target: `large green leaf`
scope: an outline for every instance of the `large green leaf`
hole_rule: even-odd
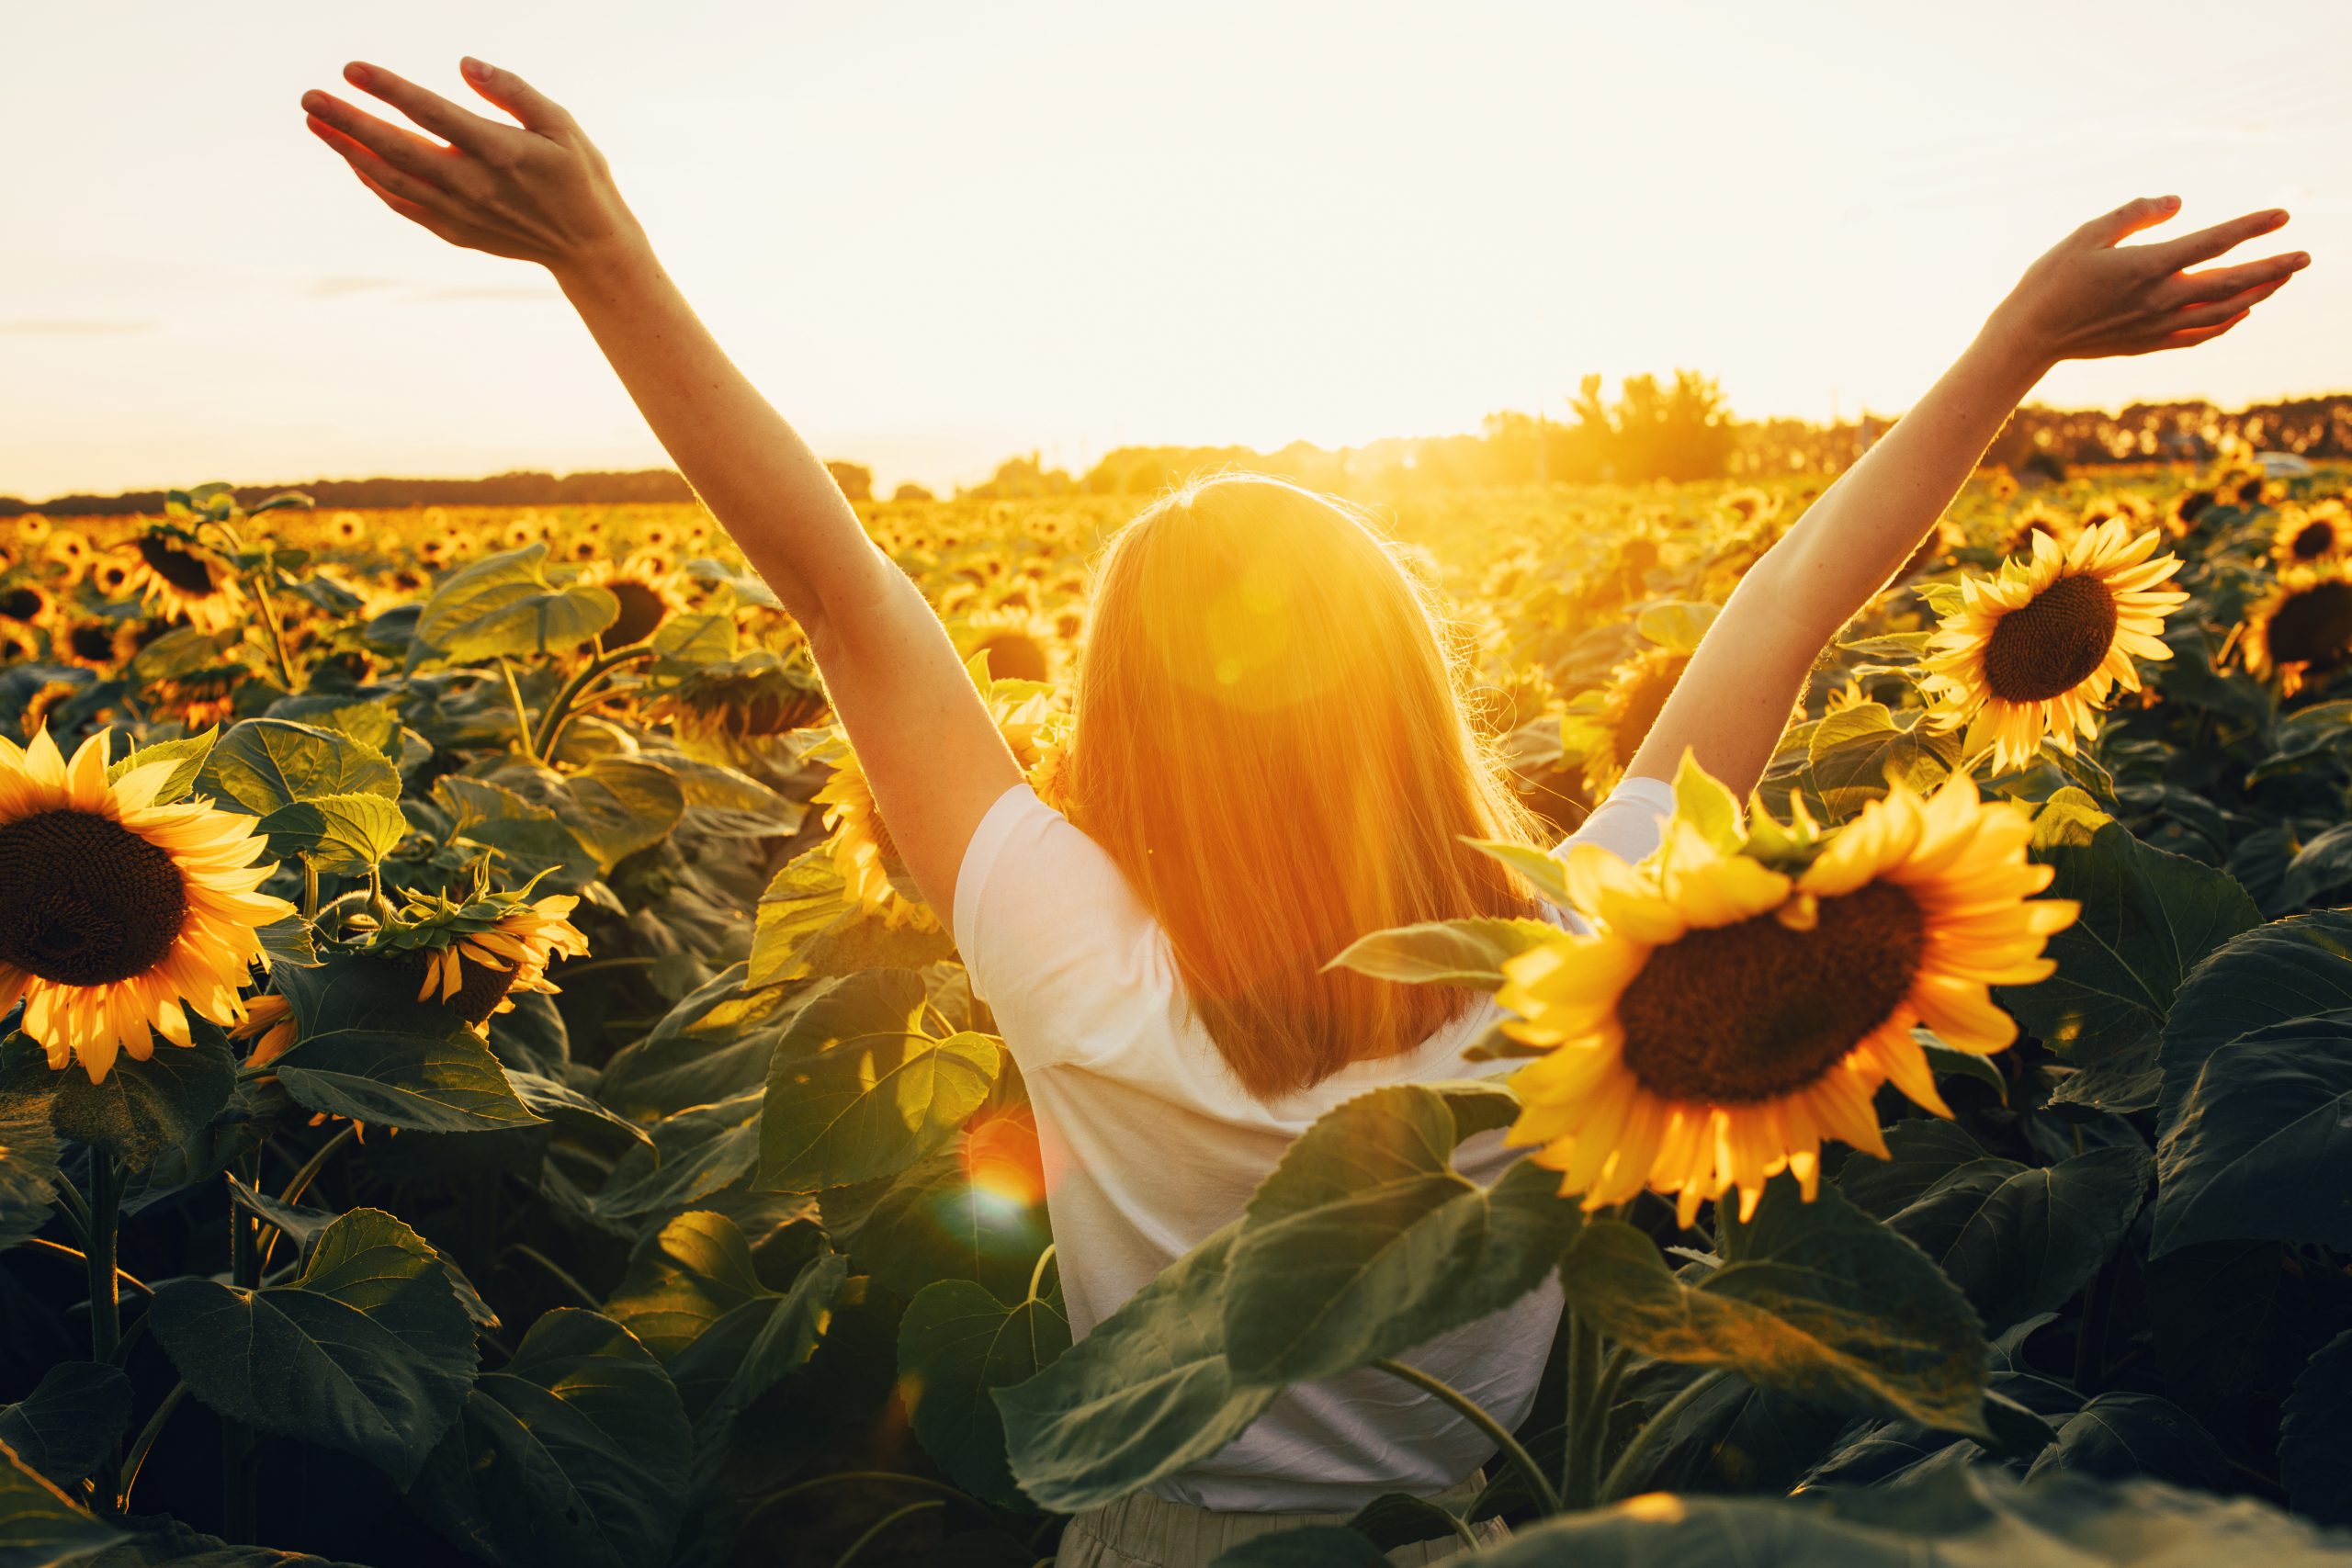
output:
[[[2352,1102],[2352,914],[2327,911],[2280,921],[2244,933],[2216,953],[2182,990],[2165,1035],[2152,1257],[2199,1241],[2243,1239],[2319,1242],[2352,1250],[2352,1190],[2335,1178],[2352,1145],[2344,1112]]]
[[[60,1486],[70,1486],[91,1475],[113,1452],[128,1428],[133,1408],[130,1379],[115,1365],[68,1359],[51,1364],[30,1393],[14,1404],[0,1406],[0,1440],[26,1464]]]
[[[1377,978],[1399,982],[1450,985],[1492,991],[1505,984],[1501,965],[1507,960],[1563,936],[1562,928],[1532,919],[1480,918],[1424,923],[1373,932],[1356,940],[1325,967],[1346,967]]]
[[[30,1237],[47,1223],[55,1203],[59,1150],[49,1106],[40,1095],[11,1093],[0,1077],[0,1252]],[[9,1060],[10,1046],[0,1043],[0,1064]]]
[[[1351,1100],[1321,1118],[1295,1141],[1251,1199],[1225,1272],[1225,1349],[1237,1382],[1285,1383],[1329,1378],[1408,1348],[1508,1306],[1539,1284],[1558,1261],[1579,1221],[1577,1206],[1558,1197],[1558,1174],[1521,1160],[1487,1189],[1452,1170],[1451,1156],[1460,1138],[1501,1125],[1516,1113],[1516,1100],[1495,1085],[1409,1085],[1383,1088]]]
[[[481,1376],[469,1394],[460,1419],[436,1447],[413,1494],[455,1542],[502,1568],[630,1568],[665,1561],[684,1508],[693,1438],[676,1388],[660,1362],[625,1327],[597,1314],[567,1308],[548,1312],[535,1322],[507,1366]]]
[[[2283,1407],[2278,1443],[2278,1474],[2296,1510],[2325,1525],[2352,1525],[2352,1328],[2330,1339],[2305,1365]]]
[[[2056,870],[2050,896],[2080,901],[2081,913],[2075,924],[2050,938],[2045,952],[2057,964],[2055,975],[2033,986],[2001,989],[1998,998],[2023,1024],[2072,1061],[2086,1066],[2148,1057],[2186,976],[2206,955],[2262,919],[2250,896],[2226,873],[2141,842],[2120,825],[2107,821],[2084,842],[2081,825],[2071,820],[2038,842],[2034,855]]]
[[[566,781],[573,807],[560,815],[564,824],[595,856],[607,872],[628,855],[662,840],[678,822],[686,804],[682,787],[668,771],[654,763],[626,757],[599,758]]]
[[[606,1064],[595,1090],[600,1100],[624,1112],[649,1120],[763,1088],[773,1046],[806,991],[776,987],[745,988],[746,966],[738,962],[676,1003],[646,1038],[616,1053]]]
[[[283,719],[253,717],[232,727],[212,750],[200,774],[199,787],[263,818],[292,803],[354,795],[374,795],[392,801],[400,793],[399,773],[382,753],[339,732]]]
[[[775,1291],[761,1280],[748,1245],[731,1219],[699,1210],[674,1218],[641,1249],[605,1311],[644,1342],[670,1371],[695,1428],[698,1467],[706,1467],[722,1449],[734,1422],[755,1400],[808,1360],[817,1347],[828,1314],[847,1279],[846,1259],[826,1247],[802,1268],[786,1292]]]
[[[115,761],[108,768],[109,783],[136,769],[159,761],[171,761],[173,769],[153,797],[153,804],[173,804],[187,797],[193,789],[220,732],[217,726],[192,736],[135,748]]]
[[[1570,1301],[1611,1337],[1645,1354],[1690,1364],[1732,1367],[1753,1382],[1817,1404],[1863,1412],[1903,1415],[1932,1426],[1988,1436],[1981,1408],[1986,1383],[1986,1351],[1975,1314],[1961,1292],[1917,1247],[1825,1187],[1812,1202],[1803,1201],[1793,1177],[1774,1178],[1750,1223],[1724,1215],[1719,1239],[1724,1263],[1689,1284],[1668,1270],[1649,1237],[1620,1221],[1593,1221],[1579,1232],[1560,1270]]]
[[[2030,1480],[2052,1472],[2076,1472],[2116,1481],[2143,1475],[2221,1493],[2232,1487],[2230,1461],[2212,1437],[2182,1408],[2158,1396],[2143,1393],[2112,1392],[2098,1394],[2059,1424],[2057,1441],[2035,1460],[2027,1475]]]
[[[408,824],[398,804],[382,795],[352,793],[316,796],[281,806],[262,818],[257,828],[269,840],[270,852],[277,856],[306,855],[322,871],[358,873],[381,862],[408,832]]]
[[[499,1060],[451,1008],[416,997],[419,971],[373,956],[342,956],[312,968],[281,970],[276,983],[294,1009],[299,1041],[274,1066],[290,1098],[305,1108],[375,1124],[443,1133],[493,1131],[544,1123],[519,1098]]]
[[[1228,1255],[1240,1228],[1236,1221],[1180,1258],[1035,1378],[993,1392],[1004,1422],[1011,1472],[1030,1500],[1049,1510],[1073,1512],[1106,1504],[1209,1457],[1247,1428],[1280,1392],[1272,1386],[1241,1386],[1232,1378],[1223,1351],[1223,1288]]]
[[[880,969],[847,976],[801,1008],[772,1054],[760,1135],[760,1186],[775,1190],[808,1192],[895,1175],[942,1146],[988,1098],[1002,1065],[1001,1044],[991,1035],[938,1029],[923,977],[911,970]]]
[[[457,1416],[478,1364],[472,1323],[437,1253],[401,1222],[382,1211],[359,1208],[322,1232],[295,1280],[256,1291],[232,1288],[208,1279],[179,1279],[158,1287],[147,1317],[154,1334],[198,1399],[227,1416],[366,1459],[406,1487]]]
[[[186,1048],[156,1038],[150,1060],[120,1055],[102,1081],[93,1085],[76,1063],[52,1071],[40,1046],[19,1033],[0,1043],[0,1114],[14,1118],[44,1104],[56,1135],[107,1150],[135,1169],[143,1169],[164,1152],[193,1138],[227,1103],[235,1083],[235,1065],[224,1035],[199,1021],[192,1028],[193,1043]]]
[[[438,585],[418,618],[414,635],[420,643],[454,660],[477,661],[505,656],[565,651],[612,626],[618,615],[618,601],[605,588],[557,581],[547,570],[547,546],[535,542],[524,547],[486,557],[450,574]]]
[[[650,1151],[656,1148],[646,1129],[608,1109],[594,1098],[554,1078],[527,1070],[508,1066],[503,1069],[517,1100],[533,1114],[578,1133],[612,1135],[629,1140]]]
[[[1865,1156],[1848,1157],[1835,1179],[1846,1199],[1880,1219],[1889,1219],[1962,1168],[1991,1158],[1972,1134],[1954,1122],[1922,1115],[1899,1120],[1883,1129],[1889,1157],[1883,1160]],[[2014,1162],[1999,1161],[2004,1173],[2018,1168]]]
[[[1915,711],[1900,726],[1883,704],[1862,703],[1825,717],[1811,735],[1807,765],[1815,794],[1839,821],[1859,812],[1865,804],[1886,795],[1892,782],[1899,781],[1923,795],[1939,784],[1959,760],[1960,738],[1955,732],[1930,730]]]
[[[914,1432],[931,1456],[958,1485],[989,1502],[1016,1509],[1028,1505],[1013,1482],[1006,1457],[1003,1425],[990,1391],[1033,1378],[1070,1347],[1069,1326],[1058,1303],[1032,1293],[1010,1308],[980,1284],[966,1280],[944,1280],[929,1284],[910,1302],[899,1324],[899,1371],[911,1407]]]
[[[1781,1568],[2091,1568],[2095,1565],[2266,1563],[2302,1568],[2352,1562],[2352,1546],[2250,1496],[2222,1497],[2147,1479],[2109,1484],[2070,1476],[2023,1486],[1996,1468],[1951,1466],[1901,1486],[1812,1488],[1793,1498],[1657,1496],[1555,1517],[1523,1529],[1508,1544],[1478,1554],[1478,1568],[1705,1568],[1734,1564]]]
[[[82,1558],[125,1538],[125,1530],[96,1517],[20,1459],[5,1441],[0,1441],[0,1568],[49,1568]]]
[[[752,987],[763,987],[787,981],[843,976],[876,967],[918,965],[944,958],[953,951],[952,940],[941,931],[891,927],[866,914],[850,898],[824,845],[819,845],[800,854],[775,875],[758,901],[748,980]]]
[[[650,1133],[650,1148],[629,1150],[594,1200],[595,1212],[610,1218],[626,1218],[689,1207],[732,1184],[753,1169],[758,1158],[763,1091],[754,1089],[711,1104],[692,1107],[656,1123]]]
[[[933,1280],[968,1278],[1004,1296],[1019,1292],[1035,1257],[1050,1240],[1042,1192],[989,1179],[984,1142],[960,1134],[950,1147],[886,1181],[829,1191],[820,1199],[827,1227],[854,1256],[860,1271],[910,1298]]]
[[[1954,1172],[1892,1217],[1888,1224],[1919,1246],[1963,1292],[1988,1329],[1999,1330],[2061,1305],[2085,1286],[2117,1248],[2137,1214],[2152,1168],[2149,1156],[2136,1145],[2092,1150],[2048,1168],[2027,1168],[2004,1161],[1978,1160]]]

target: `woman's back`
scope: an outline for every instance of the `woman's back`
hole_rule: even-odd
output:
[[[1483,998],[1408,1054],[1357,1062],[1306,1089],[1262,1101],[1248,1093],[1187,1003],[1165,935],[1106,852],[1022,785],[998,798],[973,836],[956,883],[953,931],[978,994],[990,1003],[1005,1042],[1022,1068],[1035,1109],[1058,1264],[1074,1334],[1082,1337],[1175,1259],[1234,1217],[1295,1138],[1327,1110],[1383,1084],[1478,1076],[1500,1066],[1463,1059],[1497,1017]],[[1289,1390],[1233,1445],[1156,1488],[1170,1500],[1228,1510],[1349,1509],[1391,1490],[1430,1495],[1459,1483],[1492,1450],[1492,1444],[1439,1403],[1376,1371]],[[1561,1309],[1557,1284],[1549,1284],[1501,1314],[1418,1349],[1408,1358],[1512,1425],[1526,1415]],[[1634,860],[1654,846],[1671,793],[1655,779],[1623,785],[1576,835]],[[1489,1180],[1516,1156],[1492,1132],[1464,1142],[1456,1166],[1474,1179]],[[1250,897],[1244,874],[1233,896]]]

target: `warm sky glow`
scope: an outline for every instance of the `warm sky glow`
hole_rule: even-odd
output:
[[[137,0],[130,6],[16,6],[1,22],[8,242],[0,251],[0,494],[192,482],[650,466],[662,457],[542,273],[447,247],[383,211],[302,129],[298,95],[364,55],[458,95],[457,56],[469,51],[534,78],[595,135],[675,274],[747,369],[825,452],[940,485],[1030,446],[1074,468],[1121,442],[1340,442],[1471,428],[1492,408],[1559,408],[1580,373],[1701,367],[1747,416],[1900,408],[1925,386],[2024,263],[2075,221],[2137,194],[2181,194],[2187,228],[2270,204],[2297,213],[2278,247],[2312,250],[2312,269],[2230,339],[2190,355],[2063,367],[2041,396],[2064,404],[2204,394],[2228,403],[2352,386],[2352,204],[2343,172],[2352,105],[2340,82],[2352,17],[2339,3],[2271,4],[2244,25],[2205,4],[1729,5],[1105,3],[601,6],[416,0],[385,8],[251,0],[227,12]]]

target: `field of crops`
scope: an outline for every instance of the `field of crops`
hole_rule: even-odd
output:
[[[1383,1365],[1561,1275],[1570,1304],[1534,1414],[1498,1443],[1472,1515],[1514,1521],[1494,1563],[2352,1562],[2352,479],[2231,468],[2116,470],[2032,491],[1984,478],[1817,670],[1750,813],[1687,771],[1665,859],[1635,872],[1520,856],[1521,871],[1600,923],[1585,940],[1484,920],[1367,937],[1348,962],[1399,980],[1498,990],[1514,1018],[1485,1048],[1529,1059],[1513,1078],[1376,1090],[1319,1122],[1229,1225],[1073,1348],[1059,1300],[1042,1167],[1018,1072],[892,846],[791,622],[696,507],[334,511],[188,491],[161,518],[0,519],[0,1564],[944,1564],[1023,1568],[1052,1556],[1064,1517],[1171,1476],[1231,1440],[1287,1385]],[[1532,805],[1564,832],[1612,784],[1723,597],[1819,487],[1816,483],[1436,492],[1389,519],[1409,564],[1442,587],[1470,711]],[[871,530],[939,608],[1039,793],[1055,799],[1091,554],[1128,501],[862,504]],[[1573,1054],[1634,1010],[1546,988],[1603,944],[1668,975],[1686,1121],[1563,1101]],[[1264,1538],[1231,1562],[1341,1568],[1469,1522],[1398,1495],[1334,1527]],[[1446,1165],[1457,1139],[1517,1120],[1540,1153],[1484,1190]]]

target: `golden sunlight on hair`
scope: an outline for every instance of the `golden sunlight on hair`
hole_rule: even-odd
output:
[[[1503,784],[1464,717],[1433,604],[1388,546],[1348,503],[1270,478],[1233,474],[1195,482],[1157,502],[1113,538],[1104,560],[1080,663],[1069,768],[1071,814],[1110,852],[1169,933],[1177,966],[1197,1013],[1244,1087],[1266,1100],[1312,1085],[1351,1062],[1406,1052],[1463,1010],[1466,993],[1385,982],[1322,965],[1364,932],[1433,919],[1532,912],[1530,890],[1463,837],[1533,841],[1533,823]]]

